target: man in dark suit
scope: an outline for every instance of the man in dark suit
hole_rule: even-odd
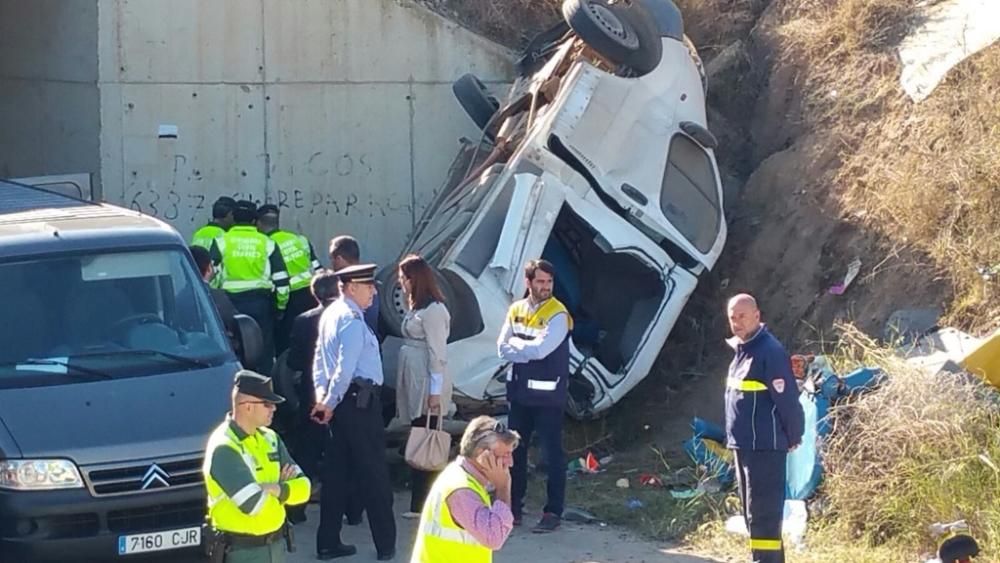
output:
[[[319,477],[319,463],[326,437],[326,427],[315,423],[308,417],[316,400],[312,374],[313,358],[318,338],[319,320],[324,309],[339,296],[337,276],[330,270],[321,270],[312,278],[310,288],[319,305],[300,314],[294,320],[289,338],[289,347],[286,365],[292,370],[302,372],[297,388],[300,401],[297,430],[289,446],[301,468],[312,480]]]
[[[238,312],[225,292],[210,286],[215,274],[209,251],[200,246],[190,246],[189,250],[192,255],[204,282],[209,285],[210,294],[222,320],[227,334],[235,347],[237,343],[234,338],[237,331],[235,316]]]

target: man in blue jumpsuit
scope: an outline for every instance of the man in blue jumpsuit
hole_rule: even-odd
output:
[[[733,337],[726,341],[736,352],[729,369],[725,396],[727,447],[734,451],[738,485],[743,511],[750,537],[751,560],[755,563],[785,563],[781,530],[783,512],[787,453],[800,445],[804,429],[804,415],[799,402],[799,392],[792,370],[789,356],[782,345],[761,322],[759,309],[754,298],[746,293],[731,298],[728,304],[728,318]]]

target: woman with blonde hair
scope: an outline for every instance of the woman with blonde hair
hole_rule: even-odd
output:
[[[409,309],[401,324],[401,332],[405,339],[400,351],[397,372],[397,416],[411,422],[412,427],[424,427],[430,415],[430,427],[437,428],[440,417],[448,413],[452,394],[452,382],[447,370],[446,346],[449,335],[451,318],[431,267],[421,256],[411,254],[405,257],[398,266],[399,282],[406,296]],[[403,518],[418,518],[435,474],[411,468],[411,509],[403,514]]]

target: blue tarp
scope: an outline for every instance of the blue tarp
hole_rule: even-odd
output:
[[[822,468],[820,456],[820,440],[831,432],[831,426],[827,415],[831,404],[842,398],[851,396],[874,389],[882,380],[884,373],[877,368],[862,367],[843,377],[837,377],[824,356],[817,356],[810,364],[807,377],[813,384],[800,394],[800,400],[805,416],[806,431],[801,445],[788,456],[786,468],[786,498],[790,500],[805,500],[814,493],[822,478]],[[709,476],[717,478],[722,485],[732,483],[735,477],[731,453],[724,449],[725,433],[719,426],[700,418],[696,417],[691,422],[693,437],[684,442],[684,450],[696,464],[708,467]]]

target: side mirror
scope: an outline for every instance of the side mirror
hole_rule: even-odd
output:
[[[237,333],[235,336],[239,346],[237,354],[244,367],[248,369],[256,370],[263,356],[263,335],[260,327],[256,321],[250,316],[243,314],[234,315]]]

